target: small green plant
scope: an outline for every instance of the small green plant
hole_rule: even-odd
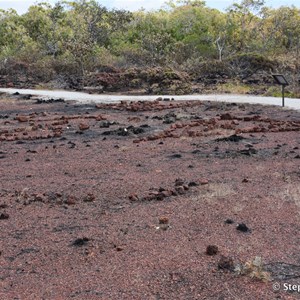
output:
[[[282,97],[282,93],[281,86],[277,85],[279,86],[275,86],[268,88],[264,95],[266,96],[277,97]],[[292,90],[286,90],[285,93],[285,97],[288,98],[298,98],[299,96],[299,92]]]
[[[240,275],[245,275],[250,277],[251,278],[259,280],[266,282],[270,281],[271,278],[269,273],[263,270],[263,265],[262,258],[257,256],[252,260],[248,261],[244,264],[240,264],[235,267],[235,272],[239,274]]]

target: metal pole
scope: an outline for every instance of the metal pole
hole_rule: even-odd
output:
[[[285,105],[285,94],[284,93],[285,85],[282,85],[282,107],[286,106]]]

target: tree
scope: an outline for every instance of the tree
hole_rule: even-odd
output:
[[[17,55],[25,49],[35,46],[33,41],[29,35],[26,28],[22,23],[22,21],[18,15],[16,11],[11,9],[7,11],[0,10],[0,55],[5,61],[9,58]]]
[[[242,0],[241,4],[235,3],[230,7],[228,9],[228,16],[230,32],[230,42],[233,48],[238,52],[253,52],[253,43],[258,35],[260,16],[263,10],[264,0]]]

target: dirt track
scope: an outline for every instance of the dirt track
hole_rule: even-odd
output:
[[[299,284],[300,268],[299,246],[300,172],[300,113],[269,106],[199,102],[123,102],[119,104],[78,105],[64,102],[41,103],[2,96],[0,100],[0,162],[1,166],[0,211],[1,234],[0,239],[0,298],[5,300],[18,299],[240,299],[299,299],[299,293],[273,292],[273,282]],[[264,282],[250,276],[259,277],[263,272],[240,275],[232,269],[253,260],[257,255],[264,260],[263,271],[269,271],[272,281]],[[215,251],[206,252],[210,244]]]
[[[83,104],[92,103],[115,103],[122,100],[131,101],[153,101],[158,98],[167,99],[173,99],[179,101],[191,101],[195,100],[204,101],[208,101],[232,103],[244,103],[272,105],[281,106],[283,100],[279,97],[268,97],[253,95],[216,94],[199,94],[174,96],[170,95],[159,96],[155,95],[132,95],[132,91],[127,93],[127,95],[115,93],[107,94],[90,94],[81,92],[58,90],[47,90],[25,89],[0,88],[0,92],[11,93],[9,94],[20,93],[20,97],[28,97],[29,94],[33,97],[41,99],[55,99],[74,100]],[[285,107],[300,110],[300,99],[294,98],[285,98]]]

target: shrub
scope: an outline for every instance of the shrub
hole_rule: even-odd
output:
[[[249,276],[251,278],[263,281],[265,282],[270,281],[270,273],[267,272],[263,270],[263,266],[262,259],[261,257],[255,257],[255,259],[246,262],[245,264],[236,266],[235,270],[238,274],[243,275]]]

